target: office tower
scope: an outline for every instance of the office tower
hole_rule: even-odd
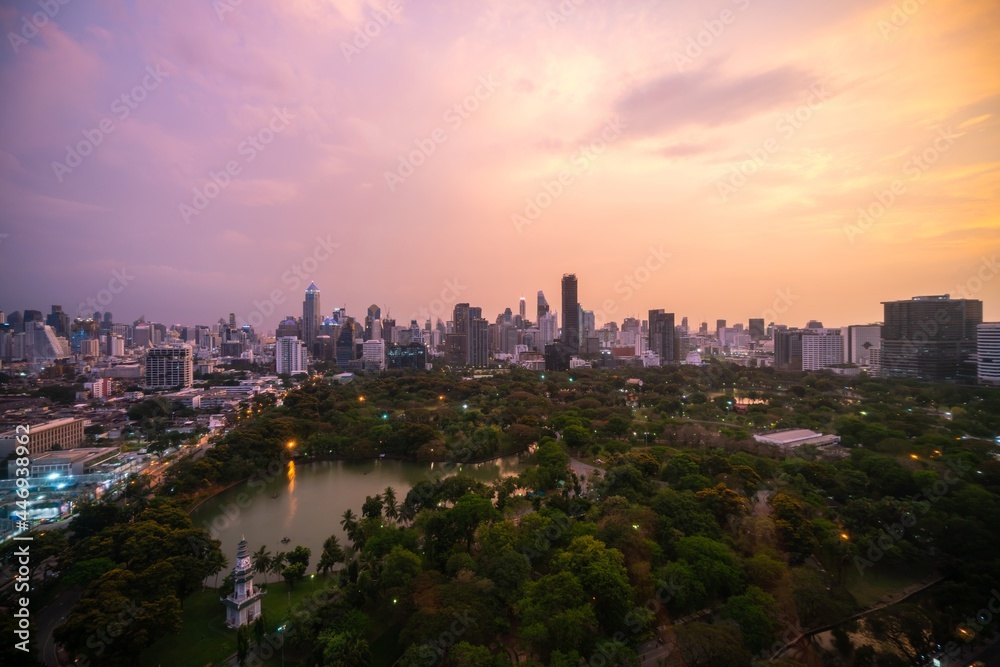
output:
[[[427,351],[426,346],[420,343],[411,343],[407,345],[397,345],[390,347],[386,354],[386,364],[388,369],[403,369],[426,370],[426,365]]]
[[[4,311],[0,310],[0,324],[6,324],[7,320]]]
[[[674,323],[675,317],[674,313],[667,313],[662,309],[649,311],[649,321],[648,350],[658,355],[661,365],[671,364],[675,359],[674,336]]]
[[[469,355],[469,339],[468,341],[469,315],[470,307],[468,303],[457,303],[453,309],[453,331],[449,338],[449,349],[454,356],[450,359],[450,363],[458,365],[468,363]]]
[[[752,340],[755,341],[759,341],[765,338],[765,322],[763,318],[750,318],[749,323],[748,330]]]
[[[557,316],[555,313],[547,312],[540,316],[538,323],[538,327],[540,334],[540,340],[542,347],[555,341],[558,336],[558,329]]]
[[[562,278],[562,297],[563,323],[561,341],[571,353],[575,354],[579,352],[581,335],[580,318],[580,311],[578,297],[578,283],[575,274],[564,274]]]
[[[977,326],[977,355],[978,359],[977,370],[978,382],[983,385],[1000,386],[1000,321],[990,323],[982,323]]]
[[[718,319],[716,326],[716,336],[719,336],[721,330],[726,328],[728,322],[724,319]]]
[[[806,329],[823,329],[823,322],[816,320],[809,320],[806,325]]]
[[[235,314],[231,312],[229,315],[229,318],[228,323],[230,328],[236,328],[236,319]]]
[[[85,357],[96,357],[100,356],[101,345],[99,340],[95,338],[81,340],[80,349],[80,354]]]
[[[335,341],[336,349],[335,353],[337,366],[344,368],[352,361],[356,358],[355,335],[354,336],[353,318],[348,318],[341,327],[338,335]]]
[[[152,346],[152,331],[148,324],[143,323],[141,324],[137,324],[133,327],[132,336],[132,343],[134,347],[148,347]]]
[[[362,355],[363,365],[365,370],[373,369],[382,371],[385,367],[385,341],[378,339],[368,339],[363,344]]]
[[[121,357],[125,355],[125,343],[124,339],[120,334],[108,333],[106,336],[106,343],[105,354],[114,357]]]
[[[788,371],[802,371],[802,343],[803,333],[798,330],[780,330],[774,332],[774,365],[777,370]]]
[[[583,332],[582,337],[585,338],[593,337],[596,332],[596,326],[595,313],[590,310],[583,310],[582,313],[581,323]]]
[[[526,317],[526,299],[522,296],[519,301],[519,312],[522,324],[523,328]]]
[[[319,328],[322,320],[322,315],[320,291],[312,281],[305,292],[305,297],[303,303],[303,311],[301,329],[301,337],[305,344],[308,355],[313,353],[313,346],[315,339],[319,332]]]
[[[909,300],[884,302],[884,322],[882,330],[882,377],[909,378],[930,381],[974,381],[976,377],[975,363],[977,326],[982,323],[983,304],[980,300],[952,299],[947,295],[917,296]]]
[[[381,337],[375,333],[376,324],[378,324],[379,333],[381,329],[380,323],[381,317],[381,309],[375,304],[373,304],[368,307],[367,314],[365,318],[365,330],[364,339],[369,340]]]
[[[469,309],[469,317],[467,327],[467,365],[474,367],[483,368],[488,366],[489,359],[488,348],[488,321],[482,317],[482,309],[478,307],[473,307]]]
[[[303,341],[296,337],[288,336],[283,336],[276,339],[275,348],[276,373],[293,375],[308,372],[307,355]]]
[[[688,317],[682,317],[680,328],[681,331],[686,334],[689,333],[689,326]]]
[[[881,325],[853,325],[841,328],[841,334],[844,340],[845,351],[844,358],[845,363],[854,364],[859,366],[868,367],[872,365],[871,356],[871,350],[881,348]]]
[[[818,370],[844,364],[844,343],[839,330],[812,329],[806,331],[801,340],[802,370],[807,371]]]
[[[193,380],[193,362],[192,347],[183,345],[164,345],[151,348],[146,355],[145,380],[145,386],[156,389],[168,389],[177,387],[188,388],[192,386]]]
[[[292,337],[301,338],[301,329],[294,316],[288,315],[285,319],[280,322],[275,333],[277,338],[286,337]]]
[[[112,314],[110,311],[106,311],[103,315],[103,322],[109,325],[113,323],[113,319]]]
[[[536,319],[540,321],[543,315],[549,314],[550,309],[549,305],[544,295],[542,290],[539,290],[537,294],[537,308]]]
[[[69,337],[70,319],[68,314],[64,313],[60,305],[52,305],[50,314],[46,317],[45,322],[48,326],[52,327],[58,337]]]

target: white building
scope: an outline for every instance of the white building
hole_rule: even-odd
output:
[[[90,382],[84,383],[84,388],[91,392],[91,396],[95,399],[101,399],[106,398],[110,395],[111,387],[111,380],[107,378],[103,378]]]
[[[1000,321],[990,323],[981,323],[977,327],[978,380],[980,384],[1000,386]]]
[[[191,387],[193,383],[193,359],[192,348],[185,344],[180,345],[165,345],[152,348],[146,353],[145,380],[145,386],[152,388],[167,389],[176,387],[187,388]]]
[[[820,333],[804,333],[801,338],[802,342],[802,371],[819,370],[844,363],[844,347],[843,338],[838,332],[824,331]]]
[[[239,543],[236,558],[236,562],[231,572],[234,589],[228,597],[221,599],[227,611],[226,624],[232,628],[236,628],[253,623],[256,618],[261,615],[261,599],[263,592],[254,585],[254,569],[248,544],[244,537]]]
[[[285,373],[292,375],[308,372],[308,364],[306,347],[302,340],[289,336],[284,336],[276,339],[275,348],[276,371],[279,375]]]
[[[538,327],[540,332],[541,340],[540,349],[543,349],[545,345],[550,344],[558,338],[558,333],[557,314],[554,312],[550,312],[543,315],[539,318]]]
[[[363,342],[362,351],[362,355],[363,365],[365,369],[383,370],[385,367],[385,343],[383,340],[374,338]]]

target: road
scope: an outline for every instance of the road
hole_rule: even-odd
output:
[[[66,591],[55,597],[52,602],[35,614],[35,621],[42,653],[42,660],[47,667],[57,667],[59,663],[57,657],[56,643],[52,636],[55,628],[62,623],[81,596],[81,592],[73,591]]]

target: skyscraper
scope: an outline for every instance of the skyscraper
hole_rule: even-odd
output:
[[[549,313],[550,307],[543,293],[540,289],[537,294],[537,320],[540,321],[543,316]]]
[[[482,315],[481,308],[470,308],[467,333],[467,348],[468,352],[467,363],[471,367],[483,368],[487,367],[489,362],[488,345],[488,331],[489,323]]]
[[[145,385],[150,388],[167,389],[177,387],[188,388],[192,386],[193,380],[193,359],[192,348],[187,344],[180,345],[164,345],[151,348],[146,354],[145,379]]]
[[[983,301],[967,299],[952,299],[947,295],[917,296],[909,300],[884,302],[884,322],[882,330],[882,377],[909,378],[931,381],[974,381],[976,373],[977,326],[983,322]]]
[[[978,380],[980,384],[995,386],[1000,386],[1000,322],[978,324],[977,332]]]
[[[758,341],[766,337],[765,322],[763,318],[750,318],[749,323],[748,330],[752,340]]]
[[[275,350],[276,373],[293,375],[308,372],[307,357],[304,342],[293,336],[283,336],[276,339]]]
[[[320,295],[320,291],[313,281],[305,291],[305,297],[303,303],[303,312],[301,329],[302,337],[306,347],[307,353],[312,354],[315,341],[322,319],[322,315]]]
[[[526,325],[524,324],[526,317],[526,299],[522,296],[519,301],[519,312],[521,320],[521,326],[523,327]]]
[[[580,310],[578,298],[578,282],[575,274],[564,274],[562,278],[562,303],[563,317],[562,340],[563,344],[571,353],[575,354],[579,352],[580,344]]]
[[[675,317],[674,313],[667,313],[662,309],[649,311],[649,338],[648,349],[658,355],[661,365],[672,363],[675,359],[674,341]]]
[[[372,304],[368,308],[365,320],[365,330],[364,337],[365,341],[380,337],[375,335],[375,328],[377,323],[378,325],[379,333],[381,329],[380,325],[381,315],[380,309],[376,304]]]

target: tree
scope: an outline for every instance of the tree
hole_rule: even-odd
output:
[[[746,645],[752,652],[757,653],[772,645],[780,625],[777,616],[777,606],[774,598],[755,586],[750,586],[744,594],[733,596],[728,599],[721,613],[723,617],[730,618],[738,623],[742,632]]]
[[[324,663],[330,667],[369,667],[371,660],[371,651],[368,643],[358,632],[347,632],[321,636],[325,643],[323,650]]]
[[[242,625],[237,630],[236,636],[237,646],[237,660],[239,667],[243,667],[246,663],[250,648],[250,634],[248,626]]]
[[[390,486],[383,491],[384,512],[386,517],[394,522],[398,521],[399,515],[399,508],[397,503],[395,490]]]
[[[332,571],[336,564],[345,562],[346,556],[342,548],[336,535],[331,535],[324,541],[321,555],[317,565],[317,570],[325,575]]]
[[[295,583],[304,579],[306,567],[300,562],[296,562],[288,565],[283,569],[281,573],[289,588],[294,588]]]
[[[359,535],[358,528],[358,519],[351,509],[344,510],[340,524],[345,531],[349,540],[357,547]]]
[[[365,518],[381,518],[383,509],[382,498],[380,495],[376,494],[374,497],[370,496],[366,496],[366,499],[362,506],[362,516]]]
[[[384,559],[382,567],[382,585],[386,588],[401,588],[406,586],[412,578],[421,572],[422,566],[420,558],[415,554],[399,546],[395,546],[392,550]]]
[[[271,560],[269,571],[281,576],[286,564],[287,557],[287,553],[279,550]]]
[[[262,545],[259,550],[253,553],[252,560],[254,572],[265,575],[265,584],[267,581],[267,574],[271,568],[272,559],[270,551],[267,549],[266,545]]]
[[[311,549],[300,545],[298,545],[291,551],[286,554],[286,560],[289,565],[301,564],[304,570],[308,568],[309,563],[311,556]]]

